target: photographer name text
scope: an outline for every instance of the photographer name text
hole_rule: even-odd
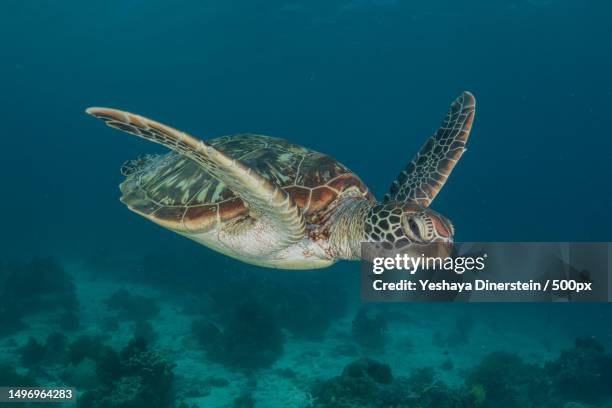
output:
[[[376,291],[450,291],[459,293],[463,292],[480,291],[521,291],[544,292],[550,291],[555,292],[569,292],[578,293],[592,290],[592,283],[588,282],[580,282],[573,280],[547,280],[543,282],[538,282],[533,280],[525,281],[503,282],[495,282],[487,280],[478,279],[473,282],[455,282],[443,280],[439,281],[433,281],[425,279],[413,280],[402,279],[396,282],[385,282],[382,280],[373,280],[372,287]]]

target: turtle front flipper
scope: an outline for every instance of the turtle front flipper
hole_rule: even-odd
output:
[[[305,232],[305,223],[302,213],[287,193],[282,189],[239,161],[214,148],[210,144],[167,126],[141,116],[118,110],[106,108],[90,108],[85,111],[95,117],[102,120],[109,126],[162,145],[194,161],[212,176],[228,186],[235,194],[239,196],[250,209],[252,217],[266,217],[275,232],[277,248],[268,248],[272,250],[279,250],[303,239]]]
[[[411,202],[427,207],[440,191],[456,164],[465,150],[465,146],[471,129],[475,111],[475,98],[471,93],[465,92],[453,102],[442,125],[426,143],[408,165],[398,176],[391,185],[390,190],[384,197],[384,202],[392,201]]]

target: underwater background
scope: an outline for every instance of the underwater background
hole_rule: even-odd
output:
[[[439,125],[453,99],[466,89],[477,97],[477,112],[467,151],[432,206],[454,221],[457,241],[611,241],[612,218],[610,101],[612,97],[612,2],[601,0],[525,0],[471,1],[345,0],[309,1],[185,0],[176,2],[153,0],[61,1],[5,0],[0,15],[0,103],[2,122],[0,273],[0,385],[76,386],[82,407],[612,407],[612,309],[609,304],[362,304],[359,297],[359,263],[342,262],[319,271],[278,271],[242,264],[161,228],[127,210],[119,201],[120,164],[143,153],[164,152],[163,148],[106,128],[83,112],[88,106],[107,106],[138,113],[206,139],[233,133],[250,132],[280,137],[333,156],[358,174],[380,200],[397,174]]]

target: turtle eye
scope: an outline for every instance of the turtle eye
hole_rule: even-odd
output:
[[[411,240],[416,241],[422,241],[421,228],[419,225],[418,219],[413,215],[407,215],[409,216],[404,216],[402,221],[402,225],[404,232]]]
[[[413,218],[410,218],[408,222],[408,225],[411,231],[415,236],[420,237],[420,231],[418,226],[416,222]]]
[[[408,237],[414,241],[423,243],[425,242],[429,242],[432,238],[430,229],[429,229],[426,221],[421,216],[414,214],[416,215],[409,215],[404,218],[403,227],[404,232]]]

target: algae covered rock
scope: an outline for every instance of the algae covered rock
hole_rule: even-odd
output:
[[[544,370],[540,367],[526,363],[517,355],[503,351],[498,351],[489,354],[467,375],[466,382],[472,401],[476,406],[496,408],[500,407],[519,408],[530,406],[545,406],[549,396],[549,390]]]
[[[550,377],[555,394],[559,395],[567,400],[581,402],[595,403],[612,396],[612,356],[607,354],[602,344],[592,337],[576,338],[573,349],[563,350],[559,358],[546,364],[546,371]]]
[[[78,399],[78,407],[93,408],[167,408],[174,405],[172,387],[174,377],[173,370],[175,365],[148,348],[142,340],[132,340],[120,353],[97,355],[96,372],[99,380],[102,385],[86,392]],[[87,361],[85,356],[81,361]]]
[[[440,383],[432,380],[432,383],[416,392],[415,387],[410,378],[400,377],[394,377],[388,365],[368,358],[362,358],[352,362],[345,367],[341,375],[315,384],[312,390],[313,406],[317,408],[386,408],[390,407],[401,408],[458,408],[463,406],[461,399],[456,393]]]
[[[375,407],[383,405],[375,405],[381,401],[376,402],[388,391],[389,385],[393,380],[389,366],[371,359],[364,358],[356,360],[345,367],[341,375],[322,382],[316,385],[313,389],[313,396],[316,402],[315,406],[320,408],[327,407],[343,408],[354,407]]]

